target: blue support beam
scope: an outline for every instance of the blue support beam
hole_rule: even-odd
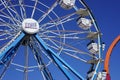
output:
[[[1,79],[5,73],[13,58],[15,54],[15,53],[20,45],[23,38],[24,38],[25,34],[23,33],[19,33],[21,34],[17,33],[19,34],[14,38],[13,39],[15,40],[10,43],[8,43],[10,44],[6,46],[5,49],[2,50],[0,54],[0,65],[1,67],[6,64],[8,66],[4,67],[3,71],[1,71],[0,78]]]
[[[0,78],[0,80],[1,80],[9,66],[12,60],[16,54],[17,49],[19,48],[20,44],[18,45],[10,50],[9,50],[8,54],[7,52],[6,55],[2,58],[1,62],[2,62],[0,66],[0,67],[4,67],[3,71],[1,71]],[[6,67],[3,66],[6,65]]]
[[[1,50],[0,57],[0,62],[3,58],[8,52],[13,50],[13,48],[15,48],[21,41],[24,37],[26,35],[24,33],[20,33],[17,37],[13,42],[10,42],[12,43],[8,45],[10,46],[5,47],[5,48],[2,52]]]
[[[59,68],[64,74],[66,76],[68,80],[75,80],[73,78],[66,69],[60,61],[53,55],[51,55],[53,59],[53,60]],[[66,75],[66,73],[67,73],[67,74]]]
[[[40,36],[36,34],[35,37],[37,40],[48,54],[53,56],[54,59],[58,65],[61,70],[62,68],[62,70],[67,76],[70,80],[73,80],[72,76],[71,76],[65,67],[63,67],[63,65],[67,67],[73,74],[74,72],[74,76],[75,75],[81,80],[85,80],[80,74],[71,67],[61,58],[52,50],[48,47],[47,46],[43,40],[39,37]]]

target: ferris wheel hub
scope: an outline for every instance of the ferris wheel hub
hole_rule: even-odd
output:
[[[39,30],[39,24],[36,20],[31,18],[26,18],[28,19],[24,19],[22,23],[22,27],[23,31],[27,33],[28,34],[34,34],[38,32]]]

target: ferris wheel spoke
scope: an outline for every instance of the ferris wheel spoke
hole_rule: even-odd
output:
[[[63,46],[59,43],[59,44],[55,42],[51,38],[47,36],[46,38],[43,38],[45,40],[49,41],[52,44],[51,47],[53,47],[59,49]],[[61,41],[64,41],[64,39],[61,38],[59,38],[59,41],[61,42]],[[62,39],[62,40],[61,39]],[[53,46],[52,46],[53,45]]]
[[[77,13],[71,13],[73,14],[69,14],[65,16],[61,17],[59,18],[61,18],[60,21],[62,23],[68,22],[76,19],[78,17],[71,17],[73,16]]]
[[[20,7],[20,11],[22,19],[24,19],[25,18],[23,9]]]
[[[3,47],[8,43],[3,43],[5,44],[0,45],[0,49],[2,49],[2,47]]]
[[[17,34],[15,33],[11,33],[9,32],[5,33],[7,32],[3,32],[1,33],[0,31],[0,41],[11,39]]]
[[[0,37],[3,36],[7,35],[11,35],[11,34],[7,32],[2,32],[4,33],[0,33]]]
[[[9,37],[1,38],[0,41],[9,40],[7,39],[12,39],[13,36],[7,36]]]
[[[65,23],[76,19],[77,18],[73,18],[63,21],[58,21],[50,24],[54,24],[47,27],[45,26],[43,26],[40,28],[45,27],[45,29],[49,29],[57,26]]]
[[[14,21],[15,19],[17,21],[15,22],[22,23],[20,21],[14,18],[14,19],[13,21],[13,18],[12,18],[9,16],[5,14],[6,15],[0,14],[0,18],[1,17],[8,19],[10,21],[14,24],[15,24]],[[3,12],[2,11],[2,13],[3,13]]]
[[[70,20],[69,19],[73,17],[71,16],[73,16],[77,13],[73,12],[75,13],[68,14],[64,16],[57,18],[59,19],[52,20],[56,22],[58,21],[62,21],[61,22],[66,20]]]
[[[0,22],[0,26],[2,28],[4,27],[4,29],[6,29],[9,28],[9,30],[17,31],[20,30],[20,25],[16,25],[11,23],[7,23],[2,21],[2,22]],[[18,27],[17,29],[15,27]],[[1,20],[0,20],[1,21]]]
[[[0,18],[0,21],[2,21],[3,22],[6,23],[7,20],[10,21],[10,23],[15,25],[19,25],[21,22],[19,20],[17,20],[14,17],[11,17],[2,11],[0,11],[2,14],[0,14],[0,16],[1,18]],[[16,27],[12,27],[13,29],[16,29]],[[19,23],[19,24],[16,24],[15,22]],[[4,18],[6,18],[5,20],[3,20]],[[3,18],[3,19],[2,19]],[[16,20],[16,21],[15,20]],[[8,23],[7,23],[8,24]]]
[[[27,17],[26,14],[25,5],[24,4],[24,0],[19,0],[20,10],[21,16],[23,20]]]
[[[50,31],[46,31],[42,34],[46,34],[48,33],[53,34],[50,36],[54,35],[57,36],[60,36],[59,32],[55,33],[57,32]],[[48,36],[49,36],[50,35],[48,35]],[[46,36],[47,36],[47,35],[46,35]]]
[[[75,20],[77,17],[72,18],[71,16],[75,15],[75,13],[71,14],[70,14],[59,18],[51,21],[47,23],[41,25],[41,30],[43,28],[44,30],[44,26],[46,30],[47,29],[58,26],[59,25],[63,24],[67,22]],[[70,19],[70,17],[71,17],[71,18]]]
[[[71,54],[67,52],[62,52],[65,54],[72,57],[85,63],[87,63],[87,60],[84,59],[77,56],[75,55],[77,54]]]
[[[7,2],[11,5],[8,7],[14,14],[15,12],[15,14],[19,20],[17,21],[22,21],[22,18],[18,12],[13,5],[11,1],[9,1]]]
[[[61,35],[56,36],[58,35],[54,36],[48,36],[50,35],[47,36],[42,34],[42,36],[40,36],[45,38],[43,39],[49,39],[47,38],[54,39],[62,39],[75,40],[86,40],[88,38],[84,37],[80,37],[75,35],[73,36],[65,36],[65,34]]]
[[[59,44],[55,42],[49,38],[46,39],[50,40],[48,41],[54,45],[54,47],[59,49],[61,47],[60,44]],[[52,45],[51,44],[51,46],[52,46]]]
[[[46,37],[52,38],[65,39],[74,39],[78,40],[79,38],[79,40],[83,39],[87,39],[87,36],[82,37],[81,35],[86,34],[86,35],[90,33],[89,31],[79,31],[65,30],[46,30],[48,31],[44,31],[41,35],[42,35],[43,38],[43,36]],[[48,33],[52,35],[47,35]],[[60,35],[60,33],[61,33],[61,34]]]
[[[6,14],[4,14],[4,12],[0,11],[1,13],[3,13],[3,14],[0,14],[0,17],[6,18],[6,19],[11,20],[14,24],[13,19],[11,19],[11,17],[9,15]],[[3,21],[2,18],[0,18]],[[3,14],[4,14],[4,15]],[[5,20],[4,21],[5,21]]]
[[[45,4],[39,1],[38,2],[39,4],[47,8],[48,8],[50,7]],[[34,1],[36,0],[31,0]]]
[[[3,5],[6,9],[12,18],[13,18],[14,22],[14,23],[19,24],[17,23],[16,22],[14,19],[14,16],[13,15],[9,9],[9,7],[6,2],[6,1],[1,0],[1,1]]]
[[[56,42],[63,45],[65,50],[65,47],[68,47],[69,49],[66,48],[66,50],[74,50],[72,51],[76,52],[80,54],[84,54],[96,59],[97,59],[97,57],[92,55],[92,54],[82,51],[68,44],[60,42],[54,39],[50,39],[53,40],[55,42]]]
[[[21,29],[21,28],[19,28],[20,25],[16,25],[11,23],[2,22],[4,21],[0,22],[0,31],[3,31],[4,30],[6,32],[14,31],[10,33],[14,33]],[[15,27],[18,27],[17,29]],[[1,20],[0,20],[1,21]]]
[[[41,16],[38,20],[38,23],[40,23],[51,11],[57,6],[58,2],[57,1],[51,6],[53,7],[50,7],[46,13]]]
[[[33,10],[31,16],[32,19],[34,15],[36,9],[35,9],[38,3],[38,0],[35,0],[35,2]]]
[[[74,58],[83,62],[88,63],[89,60],[87,60],[83,58],[81,58],[80,55],[81,53],[78,51],[67,49],[63,48],[65,47],[61,48],[61,50],[60,52],[60,48],[57,48],[48,44],[47,45],[47,46],[58,51],[59,52],[61,53],[58,53],[58,55],[66,54],[67,55]],[[94,56],[90,55],[89,56],[96,59],[97,61],[98,59],[98,58]],[[78,55],[79,55],[79,57],[77,56]],[[78,54],[79,52],[80,54]],[[86,52],[85,51],[85,53],[86,53]]]

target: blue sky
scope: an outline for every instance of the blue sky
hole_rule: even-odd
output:
[[[119,30],[120,28],[119,29],[120,25],[120,14],[119,16],[120,12],[120,8],[119,5],[120,1],[118,0],[114,1],[116,0],[108,0],[110,1],[104,0],[85,0],[89,6],[93,13],[95,17],[99,27],[100,27],[101,31],[103,35],[102,36],[102,41],[105,42],[106,46],[105,51],[103,53],[103,58],[105,58],[105,54],[106,54],[108,48],[114,39],[120,34]],[[118,77],[120,73],[119,74],[120,70],[120,57],[119,59],[120,55],[120,51],[119,47],[120,45],[120,41],[117,46],[116,44],[116,47],[115,47],[111,56],[110,65],[110,69],[111,79],[114,80],[119,80],[120,78]],[[57,76],[59,75],[57,74],[53,76],[56,76],[54,77],[59,76],[56,78],[59,78],[60,77],[61,79],[61,75]],[[41,1],[43,1],[47,4],[48,3],[48,5],[53,2],[50,2],[50,3],[46,2],[43,0]],[[72,64],[75,67],[79,65],[77,64]],[[58,12],[59,14],[63,16],[64,14],[63,15]],[[30,75],[34,74],[34,73],[30,73]],[[13,76],[13,74],[8,75],[11,76]],[[35,64],[36,64],[38,63],[34,63],[35,61],[32,62]],[[72,61],[75,63],[76,63],[76,61]],[[22,64],[24,63],[19,62]],[[20,58],[19,60],[22,58],[18,57]],[[52,64],[51,68],[53,66]],[[18,72],[17,72],[18,74],[20,73]],[[35,74],[39,73],[38,72],[36,73]],[[15,74],[16,76],[18,75],[16,74]],[[20,76],[22,76],[21,73]],[[21,50],[23,49],[18,49]],[[58,11],[57,9],[56,11]],[[56,69],[55,67],[54,69]],[[32,60],[32,57],[31,58]],[[37,72],[37,69],[36,70]],[[54,74],[54,71],[53,72]],[[37,77],[36,78],[37,80]]]
[[[85,1],[89,3],[88,4],[92,10],[93,14],[94,12],[94,16],[95,16],[97,21],[102,33],[103,33],[102,40],[103,38],[103,40],[106,44],[106,48],[104,52],[104,56],[106,53],[108,48],[114,39],[119,35],[120,35],[120,19],[119,21],[120,17],[120,9],[119,5],[120,1],[118,0],[98,0],[90,1],[92,0],[87,0]],[[118,80],[120,79],[119,76],[120,72],[119,74],[120,70],[120,57],[119,59],[120,55],[120,41],[115,47],[113,50],[110,61],[110,69],[111,79],[114,80]]]

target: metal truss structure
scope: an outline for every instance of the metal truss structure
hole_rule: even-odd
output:
[[[96,80],[100,65],[102,61],[101,52],[102,54],[103,49],[103,45],[101,39],[101,32],[91,11],[87,5],[84,1],[85,0],[0,0],[0,55],[0,80],[9,80],[7,79],[16,80],[22,79],[27,80],[35,80],[39,79],[46,80],[61,80],[65,79],[70,80],[86,80],[86,76],[88,80]],[[16,76],[23,74],[22,78]],[[33,60],[28,57],[33,56]]]

